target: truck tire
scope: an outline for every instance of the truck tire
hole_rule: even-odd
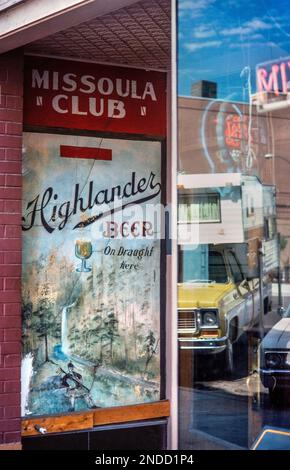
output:
[[[230,377],[233,375],[234,371],[234,348],[233,344],[230,339],[228,339],[227,344],[226,350],[224,352],[224,368],[226,375]]]
[[[238,334],[238,322],[237,318],[235,318],[231,320],[229,327],[227,345],[225,350],[223,359],[224,363],[223,367],[225,372],[228,377],[230,377],[233,375],[235,368],[235,362],[234,360],[235,356],[234,352],[235,346],[235,342],[237,338]]]
[[[229,378],[233,376],[235,369],[235,341],[237,340],[238,334],[238,319],[235,317],[230,321],[228,333],[227,345],[225,350],[223,354],[223,368],[226,374]]]
[[[223,352],[219,353],[218,354],[218,366],[219,372],[221,376],[225,376],[227,378],[231,378],[234,372],[234,346],[232,342],[228,339],[227,341],[226,348]]]
[[[265,315],[271,311],[271,302],[269,298],[267,297],[265,298],[264,299],[264,315]]]

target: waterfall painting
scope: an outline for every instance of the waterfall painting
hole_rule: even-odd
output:
[[[161,260],[160,221],[156,214],[161,205],[161,142],[155,141],[113,139],[87,136],[26,132],[24,136],[23,179],[23,227],[22,323],[23,355],[22,380],[23,387],[22,416],[50,415],[85,410],[91,408],[116,406],[160,400],[160,264]]]

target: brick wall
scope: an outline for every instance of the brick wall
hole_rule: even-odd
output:
[[[22,105],[23,83],[22,75],[23,59],[21,52],[15,52],[0,56],[0,84],[1,88],[0,103],[0,444],[7,444],[20,441],[20,382],[21,320],[20,306],[21,294],[21,167],[22,139]]]

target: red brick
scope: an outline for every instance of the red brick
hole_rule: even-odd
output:
[[[20,341],[21,337],[21,329],[19,328],[10,328],[12,329],[7,329],[3,330],[4,332],[4,341]]]
[[[20,214],[21,212],[21,201],[19,200],[5,200],[4,207],[4,212],[7,213],[15,213]]]
[[[10,65],[12,66],[7,67],[8,73],[8,78],[7,83],[14,85],[14,90],[13,92],[7,94],[16,95],[22,94],[23,84],[23,73],[22,75],[23,63],[22,65],[23,54],[22,56],[17,58],[16,63],[14,59],[14,63]]]
[[[6,108],[11,109],[22,109],[22,100],[21,96],[7,96],[6,99]]]
[[[0,161],[0,173],[21,174],[21,163],[19,162],[15,162],[11,161],[11,162],[4,161]]]
[[[21,388],[21,384],[20,381],[8,381],[4,383],[4,393],[11,393],[20,392]]]
[[[22,84],[23,76],[22,72],[23,66],[23,52],[19,50],[14,50],[13,52],[8,52],[10,53],[2,56],[3,63],[2,61],[3,66],[7,68],[8,74],[8,82],[12,80],[14,77],[15,83],[16,85],[17,83],[17,92],[19,95],[19,90],[23,89],[22,88]]]
[[[21,239],[19,238],[8,238],[6,239],[0,239],[0,251],[20,250],[21,248]],[[8,273],[4,275],[9,275]]]
[[[20,417],[20,408],[17,406],[8,406],[4,408],[4,414],[5,418],[16,418]]]
[[[4,79],[4,83],[8,82],[13,78],[14,74],[16,74],[15,78],[16,82],[18,85],[18,90],[20,89],[19,80],[19,76],[21,76],[22,75],[21,70],[23,64],[22,61],[23,54],[20,54],[19,51],[13,51],[13,52],[6,54],[2,55],[0,58],[0,63],[1,67],[5,70],[7,70],[7,77],[5,81]],[[5,77],[5,74],[2,75]]]
[[[22,123],[6,123],[6,133],[12,135],[22,135],[22,132],[23,128]]]
[[[13,71],[18,74],[21,75],[22,68],[23,62],[23,55],[22,51],[16,50],[12,51],[14,52],[10,52],[1,56],[1,60],[0,65],[1,63],[2,67],[6,67],[8,71],[8,80],[12,78],[13,78]],[[18,84],[20,81],[18,76],[18,78]],[[12,73],[12,77],[11,78],[10,73]]]
[[[2,276],[15,277],[21,276],[21,266],[19,265],[7,265],[5,264],[1,266],[1,274]],[[16,302],[18,301],[16,300],[15,300]],[[18,247],[19,249],[19,246]]]
[[[20,428],[20,418],[16,419],[6,419],[0,420],[0,432],[18,431]]]
[[[20,394],[18,393],[10,393],[8,394],[1,394],[0,397],[0,405],[6,407],[4,406],[13,405],[19,405],[20,403]]]
[[[19,78],[18,75],[20,75],[17,70],[13,71],[8,69],[8,80],[7,82],[2,84],[1,86],[1,90],[4,95],[11,95],[13,96],[19,94],[19,84],[17,78]]]
[[[21,346],[19,342],[5,342],[1,344],[1,354],[5,356],[11,354],[19,354],[21,351]]]
[[[10,226],[6,226],[5,229],[5,238],[21,238],[22,230],[20,225],[12,225]]]
[[[1,67],[0,70],[0,83],[2,84],[8,81],[8,73],[7,68]]]
[[[1,223],[5,225],[13,225],[20,224],[21,220],[21,216],[20,213],[2,213],[0,216]]]
[[[0,109],[5,109],[6,107],[6,97],[7,96],[3,95],[3,93],[0,93]]]
[[[11,290],[15,290],[13,291],[19,290],[21,289],[21,285],[20,278],[5,278],[4,286],[4,290],[8,291]]]
[[[21,328],[21,317],[19,316],[4,316],[0,317],[0,328]],[[1,376],[0,379],[1,381]]]
[[[22,176],[20,175],[11,175],[7,174],[6,176],[5,183],[6,187],[21,187],[22,183]]]
[[[0,147],[5,148],[22,148],[22,137],[20,136],[14,136],[4,135],[0,135]]]
[[[5,368],[8,367],[20,366],[21,359],[20,354],[10,354],[12,355],[8,355],[4,356],[4,366]],[[1,399],[0,402],[1,404]],[[0,396],[1,398],[1,394]]]
[[[22,159],[22,149],[17,149],[16,149],[7,148],[2,150],[5,150],[5,157],[7,161],[21,161]]]
[[[6,432],[4,433],[4,437],[3,439],[5,444],[14,443],[20,443],[21,441],[21,431],[17,431],[19,432]],[[19,427],[20,429],[20,426]]]
[[[22,108],[23,83],[22,68],[22,52],[14,52],[0,56],[0,79],[1,83],[0,124],[0,187],[0,208],[1,212],[0,221],[0,258],[1,268],[0,289],[4,278],[4,289],[0,294],[1,305],[0,316],[0,337],[2,365],[0,369],[0,439],[6,443],[21,441],[20,428],[20,350],[21,326],[20,303],[21,247],[21,187],[22,183],[21,170],[22,146],[22,121],[23,117]]]
[[[20,300],[21,294],[20,290],[21,289],[12,291],[14,290],[9,291],[9,290],[1,292],[1,302],[15,302]]]
[[[3,291],[4,289],[4,278],[0,278],[0,291]]]
[[[9,199],[16,200],[21,199],[22,195],[21,187],[17,188],[13,188],[0,188],[0,199]],[[1,174],[0,176],[0,182],[1,180]],[[5,183],[5,179],[3,184],[4,185]],[[1,181],[0,184],[1,186]]]
[[[12,264],[10,265],[19,264],[17,265],[21,264],[22,253],[18,251],[14,251],[16,252],[8,252],[4,253],[3,259],[3,263],[6,264]],[[1,264],[1,260],[0,262]]]
[[[4,315],[7,316],[15,316],[20,315],[21,307],[20,301],[19,303],[12,303],[4,305]]]
[[[20,367],[14,367],[12,368],[0,369],[0,380],[6,381],[9,380],[20,380]],[[19,403],[12,403],[14,405]],[[1,394],[0,396],[1,398]]]
[[[20,68],[13,65],[13,67],[8,66],[7,68],[6,66],[8,73],[8,80],[2,84],[1,85],[1,89],[3,94],[5,95],[9,95],[13,96],[18,95],[21,89],[21,83],[19,79],[21,78],[21,70]],[[5,67],[7,64],[6,62]]]
[[[22,122],[22,111],[18,110],[0,109],[0,119],[1,121],[6,120],[4,121],[18,122],[18,123]],[[0,141],[0,145],[1,147],[1,143]]]

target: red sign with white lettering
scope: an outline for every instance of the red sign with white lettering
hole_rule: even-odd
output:
[[[36,57],[26,57],[25,68],[24,119],[25,125],[34,126],[79,129],[115,133],[135,134],[162,137],[166,135],[166,73],[157,72],[89,63]]]
[[[290,57],[287,57],[277,60],[257,65],[256,69],[257,87],[258,92],[264,92],[273,93],[278,96],[282,93],[286,94],[289,93],[290,87]]]

